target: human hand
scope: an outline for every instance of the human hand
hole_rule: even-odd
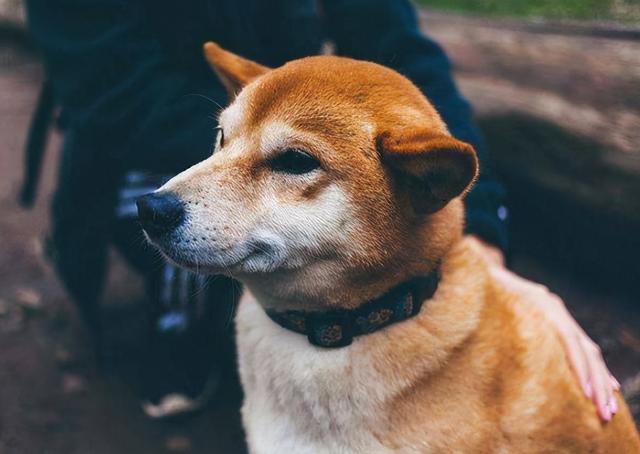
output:
[[[499,249],[484,242],[476,237],[471,236],[472,243],[485,259],[489,267],[489,271],[493,278],[511,292],[518,294],[524,303],[536,305],[554,326],[561,338],[566,355],[580,383],[584,393],[595,404],[598,414],[603,421],[608,422],[618,410],[614,392],[620,389],[620,385],[607,368],[598,345],[591,340],[570,314],[561,298],[553,293],[545,286],[528,280],[517,275],[505,267],[503,255]]]

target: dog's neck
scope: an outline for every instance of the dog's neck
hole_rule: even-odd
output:
[[[266,309],[266,313],[275,322],[285,329],[305,335],[311,344],[325,348],[338,348],[350,345],[355,337],[368,335],[393,324],[402,322],[417,315],[425,301],[431,298],[437,290],[440,275],[439,268],[428,275],[413,279],[393,288],[383,296],[365,303],[356,309],[348,310],[343,309],[322,311],[282,311]]]
[[[352,309],[359,307],[363,304],[382,295],[395,286],[408,279],[393,271],[371,270],[365,278],[357,274],[346,271],[339,273],[335,273],[322,266],[313,266],[306,269],[296,271],[277,276],[253,276],[242,281],[264,308],[279,310],[301,310],[317,312],[341,308]]]
[[[349,355],[349,359],[367,357],[367,364],[386,364],[390,367],[380,371],[392,381],[404,376],[402,387],[390,392],[399,395],[404,388],[441,368],[443,360],[463,342],[476,327],[487,296],[487,274],[482,259],[468,241],[464,240],[456,243],[442,260],[441,275],[437,291],[423,306],[417,315],[402,322],[389,326],[384,335],[377,331],[361,337],[350,348],[357,348],[358,355]],[[245,299],[254,302],[251,309],[240,311],[241,326],[253,326],[257,323],[267,329],[267,333],[260,331],[259,339],[269,339],[269,342],[259,342],[260,347],[280,352],[290,348],[291,355],[307,353],[310,343],[301,335],[273,337],[273,333],[284,329],[268,319],[263,302],[248,288]],[[342,355],[344,349],[321,349],[324,354]],[[307,378],[312,381],[323,376],[315,369],[314,376]],[[333,371],[335,364],[330,363],[326,370]],[[367,370],[366,366],[357,370]]]

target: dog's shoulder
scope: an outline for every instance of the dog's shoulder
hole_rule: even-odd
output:
[[[584,396],[576,377],[570,366],[556,327],[540,306],[491,280],[489,298],[486,310],[485,322],[478,331],[477,336],[493,336],[496,340],[495,351],[499,353],[500,363],[487,371],[493,376],[496,405],[501,415],[499,426],[512,446],[519,446],[522,452],[538,452],[549,446],[557,446],[560,452],[606,452],[592,450],[598,445],[602,450],[605,445],[613,450],[615,446],[631,446],[638,441],[633,439],[633,430],[624,430],[631,420],[623,400],[619,399],[622,410],[613,421],[605,425],[599,420],[595,408],[589,399]],[[616,452],[629,452],[633,451],[616,450]]]

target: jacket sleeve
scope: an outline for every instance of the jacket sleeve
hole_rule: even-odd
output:
[[[474,145],[481,163],[480,178],[466,199],[466,230],[505,250],[507,246],[506,209],[504,205],[505,194],[502,186],[493,174],[482,138],[474,123],[470,106],[458,90],[453,79],[451,65],[442,47],[421,33],[415,9],[408,0],[322,0],[328,37],[334,42],[338,54],[380,63],[399,71],[419,86],[440,113],[453,136]]]
[[[163,168],[147,170],[175,172],[196,162],[206,156],[213,142],[213,121],[210,115],[226,102],[226,94],[212,72],[210,79],[197,78],[169,57],[148,14],[149,3],[143,1],[127,0],[28,0],[27,8],[30,31],[44,58],[47,75],[52,82],[57,103],[61,105],[79,142],[87,145],[87,152],[101,153],[119,161],[126,167],[155,165]]]
[[[142,0],[26,0],[27,12],[31,35],[43,54],[46,76],[52,85],[56,104],[62,107],[66,131],[61,155],[57,188],[52,207],[53,220],[49,252],[67,289],[83,308],[92,308],[103,287],[108,255],[107,244],[112,236],[117,187],[124,171],[131,168],[164,173],[178,172],[207,155],[213,142],[213,123],[211,112],[217,109],[216,104],[225,104],[224,90],[212,73],[210,79],[205,67],[200,81],[171,58],[148,14],[152,5]],[[86,314],[94,320],[96,315]]]

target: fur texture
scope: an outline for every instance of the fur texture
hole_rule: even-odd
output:
[[[620,411],[609,424],[601,424],[591,403],[583,396],[552,328],[535,308],[522,303],[491,280],[480,257],[463,237],[463,196],[477,176],[478,164],[472,147],[451,137],[434,108],[411,82],[391,70],[375,64],[336,57],[310,57],[270,70],[208,43],[205,53],[235,100],[219,117],[224,137],[211,157],[169,181],[162,189],[179,195],[186,207],[186,221],[172,233],[153,240],[169,258],[183,266],[211,273],[229,273],[247,285],[236,319],[241,379],[246,395],[242,413],[252,453],[525,452],[625,453],[640,452],[640,441],[627,407],[619,397]],[[405,280],[432,270],[441,262],[443,277],[437,292],[416,317],[355,340],[351,346],[333,351],[314,347],[302,336],[283,329],[268,318],[263,308],[298,309],[354,308]],[[299,174],[274,167],[274,161],[291,150],[302,150],[317,161],[317,167]]]

